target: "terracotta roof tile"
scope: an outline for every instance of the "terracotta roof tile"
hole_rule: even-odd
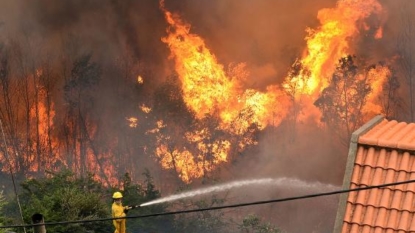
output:
[[[378,189],[373,189],[369,190],[370,192],[369,197],[367,203],[368,205],[373,206],[377,206],[379,205],[380,197],[380,192],[382,192]]]
[[[380,118],[373,126],[371,125],[368,130],[361,130],[362,134],[358,137],[357,142],[356,154],[352,161],[354,167],[348,173],[350,180],[345,179],[351,189],[415,179],[415,123],[408,124],[404,122],[390,121]],[[348,193],[344,209],[343,221],[339,229],[342,233],[380,233],[415,232],[415,183],[408,183],[410,184],[391,186],[375,189],[371,189]]]
[[[345,216],[344,221],[349,222],[351,222],[352,210],[353,207],[351,203],[347,203],[347,206]]]
[[[402,212],[401,218],[399,224],[398,229],[404,231],[408,229],[410,221],[409,222],[410,214],[410,213],[406,211]]]
[[[398,122],[394,120],[390,121],[384,120],[377,125],[367,133],[359,137],[359,143],[363,144],[372,145],[391,148],[411,150],[415,150],[415,123],[412,123]]]
[[[389,214],[387,222],[381,223],[384,224],[383,227],[387,227],[389,228],[396,229],[396,225],[397,225],[396,223],[398,219],[398,210],[394,209],[391,209],[389,212]]]
[[[409,232],[415,232],[415,223],[414,219],[415,221],[414,216],[412,213],[412,219],[411,224],[409,228]]]
[[[359,225],[355,224],[353,224],[350,229],[350,232],[358,232],[359,231],[358,228],[359,230]]]
[[[401,209],[405,211],[412,211],[412,207],[414,202],[414,193],[412,192],[408,192],[405,196],[404,198],[403,205]]]
[[[398,210],[400,209],[402,196],[402,191],[398,190],[395,190],[393,194],[393,198],[391,202],[391,208]]]
[[[389,123],[388,122],[387,120],[384,120],[381,122],[374,128],[364,135],[360,136],[359,138],[359,142],[371,145],[377,145],[377,141],[379,136],[380,135],[387,129],[382,126],[384,126]]]
[[[358,192],[352,192],[350,193],[349,194],[349,199],[351,202],[355,202],[357,195]],[[353,189],[357,188],[357,185],[353,184],[351,184],[350,188]]]
[[[373,185],[381,185],[383,183],[383,179],[382,179],[383,177],[384,169],[383,169],[380,167],[376,167],[375,172],[374,176],[373,174],[373,179],[371,183]]]
[[[385,222],[387,218],[387,209],[385,208],[379,208],[378,214],[375,220],[375,222],[374,226],[381,226],[383,222]]]
[[[405,128],[406,124],[407,123],[403,123],[403,122],[395,124],[397,122],[395,121],[394,120],[394,124],[390,126],[389,130],[384,132],[384,134],[379,137],[377,144],[378,146],[389,147],[397,147],[398,141],[401,139],[397,133],[402,131]]]
[[[359,166],[355,166],[355,169],[354,169],[351,181],[351,183],[356,184],[358,184],[359,183],[361,167]]]
[[[368,226],[363,226],[362,233],[370,233],[371,228]]]
[[[403,139],[399,141],[397,147],[401,149],[414,150],[415,150],[415,123],[412,123],[408,125],[406,130],[405,133],[405,137],[401,138]]]
[[[391,190],[387,188],[385,188],[385,190],[384,188],[381,196],[381,200],[379,204],[379,207],[388,208],[391,206],[389,205],[390,201],[389,202],[391,195]]]

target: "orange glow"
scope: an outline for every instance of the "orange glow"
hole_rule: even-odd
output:
[[[213,164],[217,164],[228,161],[227,160],[227,155],[230,148],[230,142],[226,140],[222,141],[216,140],[212,140],[208,143],[207,144],[205,138],[209,138],[209,136],[206,130],[200,130],[195,132],[187,133],[186,136],[189,141],[194,142],[197,144],[198,149],[202,155],[201,155],[197,156],[201,158],[205,157],[203,155],[208,155],[213,158],[212,161]]]
[[[138,119],[134,117],[130,117],[128,118],[127,119],[128,123],[129,121],[129,127],[134,128],[136,128],[138,125]]]
[[[143,104],[140,106],[141,111],[145,113],[150,113],[151,112],[151,108]]]
[[[190,29],[190,25],[186,24],[177,16],[169,12],[162,7],[167,21],[170,25],[171,29],[168,36],[162,39],[169,47],[171,51],[171,56],[175,59],[176,65],[176,70],[180,77],[183,84],[184,98],[188,105],[195,110],[198,118],[203,118],[205,114],[210,113],[216,110],[222,111],[225,104],[231,104],[232,98],[240,94],[235,88],[235,83],[228,78],[225,73],[222,65],[218,64],[214,55],[207,49],[203,40],[198,36],[189,33]]]
[[[137,83],[142,84],[143,84],[144,80],[139,74],[137,78]]]
[[[328,80],[333,73],[336,64],[340,58],[354,52],[350,44],[359,34],[360,30],[369,30],[370,28],[366,25],[360,25],[359,23],[370,16],[382,13],[382,6],[375,0],[360,1],[354,0],[343,0],[338,2],[335,8],[331,8],[323,9],[318,12],[318,16],[321,26],[317,29],[307,29],[308,35],[306,38],[307,47],[300,63],[311,72],[308,77],[304,77],[301,72],[299,76],[297,76],[287,79],[283,85],[285,89],[292,87],[292,83],[298,83],[294,88],[298,88],[296,91],[288,90],[290,92],[294,92],[300,95],[304,94],[309,95],[314,98],[328,85]],[[379,28],[375,37],[381,36],[381,28]]]
[[[165,145],[160,145],[156,151],[156,156],[160,159],[160,163],[164,169],[174,169],[178,175],[184,182],[189,183],[193,177],[194,178],[201,177],[203,174],[203,169],[194,169],[199,167],[195,163],[193,155],[187,150],[181,152],[176,150],[170,152]]]
[[[278,125],[284,115],[285,108],[277,101],[277,97],[283,98],[284,94],[282,90],[276,86],[268,87],[267,92],[262,92],[252,89],[243,89],[241,82],[248,74],[243,65],[244,64],[237,65],[230,75],[225,72],[223,65],[219,64],[216,58],[206,46],[203,40],[200,36],[190,33],[190,25],[182,21],[178,15],[173,14],[165,9],[163,1],[161,1],[161,9],[164,11],[166,19],[170,26],[167,36],[161,40],[169,46],[171,53],[171,58],[174,58],[176,71],[181,79],[184,98],[188,106],[196,112],[198,118],[202,118],[207,114],[218,113],[220,117],[223,129],[229,129],[230,125],[236,121],[241,116],[240,113],[246,111],[251,111],[251,116],[239,124],[239,130],[244,131],[246,127],[255,122],[262,128],[270,124]],[[277,110],[279,115],[274,114]]]
[[[369,82],[371,85],[372,90],[368,97],[367,102],[364,109],[363,108],[364,115],[371,116],[375,114],[378,114],[383,111],[379,102],[379,97],[382,93],[383,89],[382,85],[384,84],[391,75],[391,72],[388,67],[378,65],[378,66],[375,67],[369,70],[368,75]],[[368,120],[370,119],[365,119]]]
[[[160,1],[160,6],[169,25],[168,35],[161,40],[167,44],[171,52],[171,57],[175,62],[175,69],[179,76],[182,84],[183,96],[186,103],[196,114],[197,118],[202,119],[207,115],[217,115],[220,119],[220,125],[221,129],[236,135],[244,135],[252,124],[257,124],[259,129],[263,129],[268,125],[278,126],[287,113],[289,104],[288,99],[283,90],[276,85],[267,87],[265,92],[243,87],[242,82],[249,75],[243,63],[232,66],[229,73],[225,72],[224,66],[218,63],[217,59],[208,48],[201,37],[190,32],[191,27],[178,16],[165,9],[164,1]],[[187,139],[191,142],[196,143],[198,150],[202,153],[211,153],[214,157],[213,165],[226,162],[231,145],[230,141],[215,141],[208,145],[202,143],[207,135],[200,131],[198,132],[188,132]],[[249,144],[256,144],[254,139],[245,138],[236,145],[242,148]],[[193,171],[200,170],[200,164],[186,161],[186,167]],[[202,155],[192,155],[197,159]],[[199,173],[193,172],[195,179]],[[178,159],[180,152],[175,152]],[[182,158],[189,158],[187,154]]]
[[[168,45],[171,52],[170,58],[174,59],[176,71],[180,78],[186,104],[197,114],[197,118],[202,119],[207,115],[219,115],[221,129],[235,135],[244,135],[252,124],[258,125],[258,129],[263,129],[269,125],[278,126],[287,115],[294,101],[298,101],[297,107],[302,109],[302,114],[297,115],[295,120],[301,120],[312,117],[317,120],[321,114],[313,103],[324,88],[328,86],[331,77],[340,58],[353,53],[352,42],[358,37],[360,32],[372,30],[369,25],[362,23],[372,15],[380,15],[383,7],[375,0],[362,1],[352,0],[342,0],[338,2],[335,8],[320,9],[318,16],[321,26],[315,29],[307,28],[307,46],[302,57],[293,64],[292,71],[281,85],[271,85],[263,92],[242,85],[243,81],[250,75],[244,64],[240,64],[230,73],[225,72],[224,66],[218,63],[216,58],[199,35],[191,33],[191,26],[185,22],[176,14],[170,12],[164,7],[164,0],[160,0],[160,7],[164,14],[169,27],[167,31],[168,35],[161,40]],[[381,88],[387,70],[379,68],[370,72],[372,77],[379,77],[373,81],[374,88]],[[208,137],[201,132],[189,132],[187,140],[198,143],[197,137],[202,139]],[[227,161],[227,149],[216,153],[218,163]],[[238,143],[239,148],[243,148],[247,145],[254,145],[257,141],[246,138]],[[382,37],[382,28],[375,28],[374,38]],[[192,172],[199,168],[196,162],[187,162],[187,168],[194,166]],[[378,111],[376,104],[371,104],[366,111]],[[206,151],[207,145],[197,144],[200,151]],[[229,147],[219,144],[212,144],[211,147],[224,148]],[[190,152],[186,152],[184,157],[188,158]],[[378,95],[373,92],[371,99]],[[176,159],[180,153],[176,151]],[[230,146],[231,142],[225,142]],[[187,182],[191,179],[187,176]]]

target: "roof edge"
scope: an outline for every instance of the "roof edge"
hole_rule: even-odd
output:
[[[365,133],[372,129],[375,126],[381,122],[384,118],[384,116],[383,115],[379,115],[373,118],[368,122],[358,129],[352,133],[351,139],[351,143],[357,143],[358,141],[359,136],[360,136]]]
[[[350,184],[357,151],[358,144],[358,140],[361,135],[366,133],[378,124],[384,119],[384,116],[378,115],[371,119],[371,120],[355,131],[353,132],[351,136],[349,149],[344,178],[343,181],[342,189],[345,190],[350,188]],[[333,233],[340,233],[342,229],[345,212],[346,208],[347,200],[349,193],[344,193],[340,195]]]

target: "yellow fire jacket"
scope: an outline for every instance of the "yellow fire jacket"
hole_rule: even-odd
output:
[[[121,217],[125,217],[126,215],[124,212],[125,207],[120,203],[118,203],[114,202],[112,205],[112,217],[114,218]],[[115,232],[113,233],[126,233],[126,220],[124,219],[114,219],[113,222],[114,228],[115,226]]]

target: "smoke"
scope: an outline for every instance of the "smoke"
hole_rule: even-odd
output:
[[[105,80],[102,89],[99,93],[97,108],[102,109],[99,115],[109,124],[108,135],[128,116],[110,115],[119,112],[119,104],[136,113],[139,100],[136,96],[137,89],[130,88],[130,83],[118,83],[117,75],[121,73],[118,65],[129,58],[136,63],[131,64],[130,72],[126,74],[132,82],[141,74],[144,79],[144,88],[148,93],[173,72],[172,61],[168,59],[169,53],[168,48],[160,39],[166,35],[167,24],[156,0],[36,0],[32,1],[18,0],[1,0],[0,5],[0,42],[5,43],[17,42],[23,44],[30,43],[43,54],[50,54],[54,57],[65,57],[63,51],[77,54],[92,53],[95,60],[103,64]],[[263,88],[271,84],[281,83],[294,60],[303,54],[306,43],[305,38],[307,34],[305,29],[318,27],[317,13],[321,9],[335,6],[336,0],[321,0],[317,1],[303,0],[294,1],[280,0],[165,0],[166,8],[172,12],[178,12],[183,19],[191,25],[191,32],[201,36],[221,64],[225,66],[234,63],[246,63],[249,77],[245,84],[251,88]],[[296,125],[285,122],[277,129],[264,133],[259,144],[259,150],[238,160],[227,174],[223,173],[223,178],[238,178],[288,176],[308,180],[315,180],[339,185],[343,177],[347,148],[338,145],[334,138],[306,119]],[[372,61],[394,57],[397,39],[402,30],[401,11],[406,10],[409,18],[414,16],[415,4],[409,4],[410,0],[382,0],[382,4],[388,14],[381,22],[374,20],[370,22],[379,26],[383,25],[383,37],[376,40],[364,34],[354,50]],[[36,56],[30,48],[22,45],[22,53]],[[292,206],[286,205],[283,209],[287,214]],[[118,117],[119,122],[111,122],[111,117]]]
[[[166,1],[166,5],[169,10],[180,13],[184,19],[192,25],[192,32],[201,35],[206,41],[209,47],[223,64],[246,62],[250,67],[252,78],[251,83],[266,85],[275,81],[275,77],[283,77],[295,57],[302,53],[304,46],[305,28],[317,25],[316,15],[319,9],[326,7],[331,7],[335,4],[335,0],[305,1],[265,0],[253,1],[245,0],[241,1],[235,0],[187,1]],[[4,32],[9,33],[13,31],[14,36],[19,36],[23,33],[30,37],[37,35],[41,36],[46,44],[52,41],[55,48],[60,45],[56,41],[56,37],[65,37],[70,33],[79,38],[85,49],[92,49],[102,58],[116,55],[119,50],[130,50],[137,59],[164,66],[167,53],[166,47],[160,42],[160,38],[165,35],[166,26],[158,1],[150,0],[130,1],[105,0],[69,1],[37,0],[29,2],[18,0],[5,0],[0,3],[1,10],[0,21],[4,23],[3,28]]]
[[[247,0],[177,1],[166,1],[166,7],[173,12],[179,12],[183,18],[192,25],[192,32],[200,35],[207,42],[208,46],[223,64],[246,62],[252,75],[251,85],[267,85],[275,81],[275,77],[283,78],[294,59],[300,56],[305,46],[306,27],[314,28],[318,26],[317,14],[320,9],[334,7],[336,0],[305,1],[265,0],[251,1]],[[165,45],[161,43],[160,38],[165,35],[166,26],[158,1],[150,0],[131,1],[104,0],[70,1],[36,0],[37,1],[5,0],[0,3],[0,17],[2,36],[18,37],[24,34],[29,37],[40,35],[46,44],[54,41],[53,46],[62,46],[56,43],[56,36],[63,37],[69,34],[75,34],[86,48],[92,49],[102,57],[114,56],[120,50],[130,50],[136,58],[165,66],[168,52]],[[373,51],[380,56],[386,54],[391,55],[393,49],[391,36],[398,34],[400,13],[407,0],[393,1],[381,1],[387,10],[389,16],[384,29],[384,39],[374,45]],[[376,49],[386,45],[383,49]]]

